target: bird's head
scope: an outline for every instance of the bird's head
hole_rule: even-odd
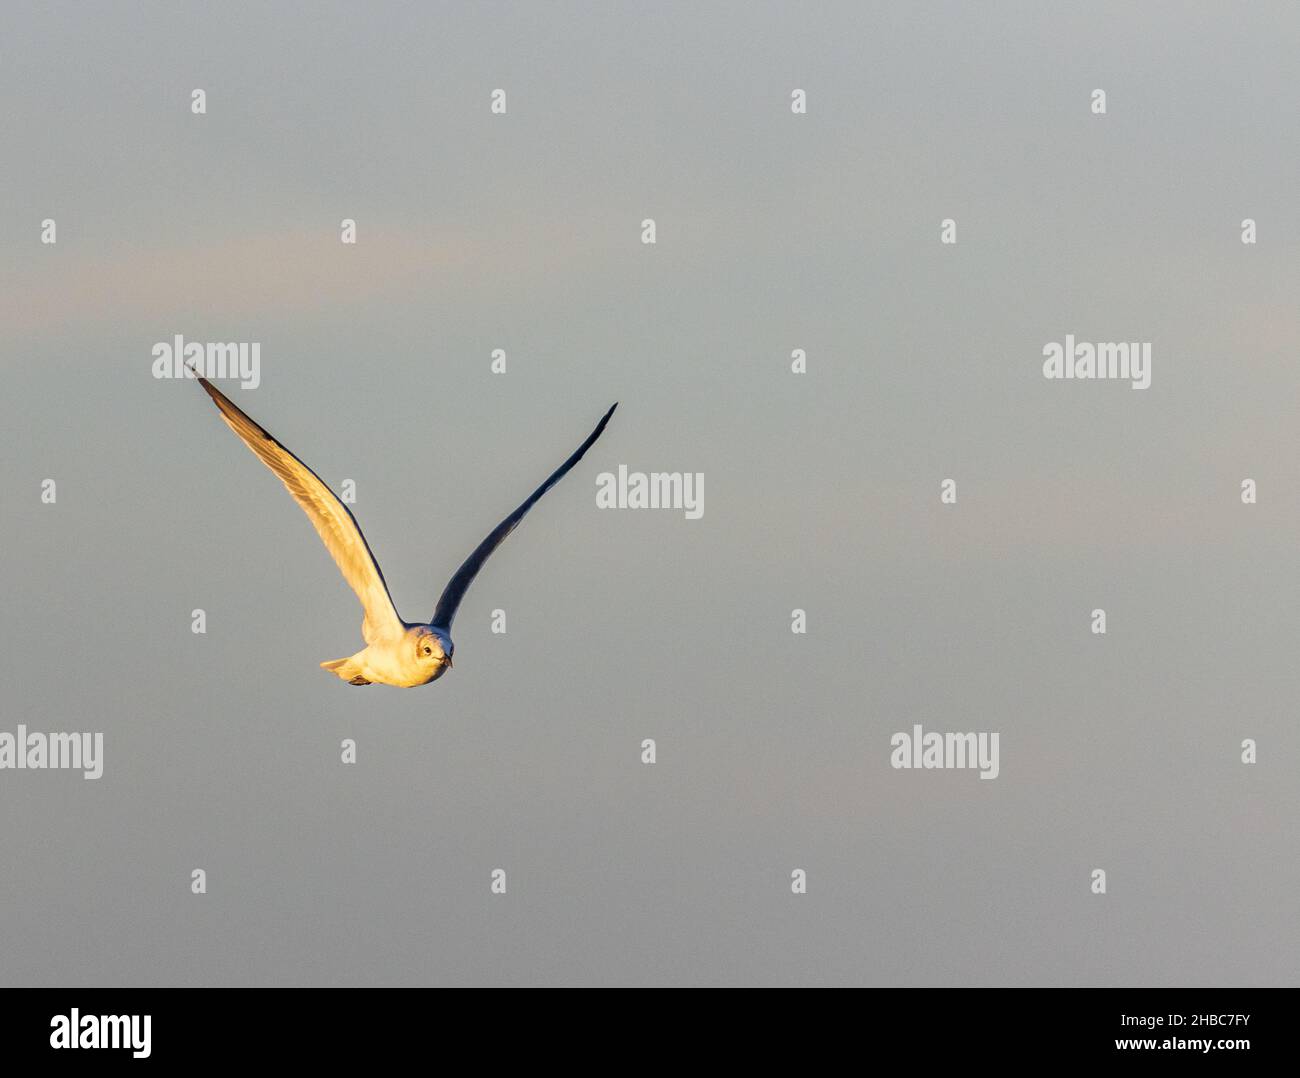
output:
[[[421,627],[415,634],[414,639],[416,651],[416,660],[420,665],[429,667],[438,677],[446,669],[452,666],[452,655],[454,651],[454,645],[447,632],[431,627]]]

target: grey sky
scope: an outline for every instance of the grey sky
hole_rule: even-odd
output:
[[[0,480],[6,729],[102,730],[105,776],[0,771],[0,982],[14,984],[405,984],[444,983],[1295,984],[1300,957],[1296,698],[1298,475],[1296,9],[1292,4],[741,5],[18,5],[0,14]],[[406,619],[426,618],[462,557],[621,400],[605,438],[489,561],[458,614],[456,670],[424,689],[348,688],[316,666],[360,648],[360,610],[296,505],[222,424],[198,386],[150,377],[150,347],[174,336],[262,342],[262,386],[230,395],[332,484],[357,481],[357,514]],[[889,736],[913,725],[1001,732],[1001,776],[891,770]],[[1152,388],[1043,380],[1041,348],[1065,337],[1153,342]],[[705,473],[705,514],[596,510],[595,475],[618,467]],[[791,349],[808,350],[809,374],[789,374]],[[938,504],[944,477],[959,482],[957,506]],[[806,637],[788,631],[793,607],[809,611]],[[1088,632],[1093,607],[1108,610],[1107,636]],[[1258,739],[1259,763],[1239,763],[1242,738]],[[358,739],[358,764],[339,763],[342,738]],[[790,894],[791,869],[808,870],[808,895]],[[1259,505],[1239,503],[1245,476],[1259,482]],[[488,113],[493,88],[507,89],[508,115]],[[792,88],[808,90],[808,115],[790,114]],[[354,249],[337,238],[343,217],[359,223]],[[496,867],[510,873],[507,896],[488,894]],[[659,763],[638,762],[644,737],[658,739]],[[938,243],[944,217],[957,219],[957,246]],[[207,90],[208,115],[189,113],[192,88]],[[58,245],[38,242],[45,217],[58,220]],[[1258,245],[1239,242],[1244,217],[1258,220]],[[657,220],[657,246],[638,242],[644,217]],[[58,480],[57,505],[39,503],[43,478]],[[208,871],[208,894],[189,894],[194,867]],[[1107,116],[1088,111],[1094,87],[1108,92]],[[1089,872],[1101,867],[1110,893],[1089,894]]]

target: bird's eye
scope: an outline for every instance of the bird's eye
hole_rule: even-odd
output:
[[[431,649],[432,648],[426,647],[422,650],[424,655],[428,656],[432,654]]]

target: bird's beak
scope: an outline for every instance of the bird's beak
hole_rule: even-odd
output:
[[[454,668],[454,664],[453,664],[451,656],[447,655],[449,656],[445,656],[448,668]]]

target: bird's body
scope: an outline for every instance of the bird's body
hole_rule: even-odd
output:
[[[466,591],[488,557],[523,518],[530,508],[582,458],[604,429],[617,404],[611,407],[585,442],[533,494],[497,526],[460,567],[444,589],[430,623],[407,623],[398,616],[378,564],[351,512],[307,466],[242,411],[205,378],[199,377],[200,383],[216,405],[228,426],[280,479],[309,518],[341,572],[364,607],[362,631],[367,647],[349,657],[319,664],[353,686],[381,683],[399,687],[413,687],[434,681],[452,666],[451,623]]]
[[[400,636],[376,641],[350,657],[321,663],[322,667],[355,686],[377,682],[398,687],[415,687],[438,679],[451,665],[452,646],[449,635],[441,634],[440,640],[431,625],[408,625]]]

